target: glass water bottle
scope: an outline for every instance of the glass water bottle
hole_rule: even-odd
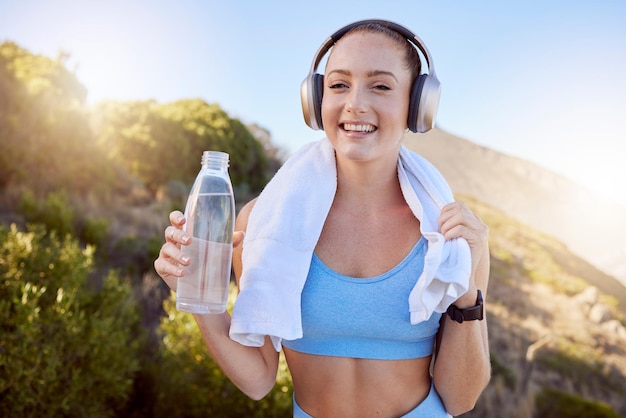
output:
[[[202,167],[194,183],[187,201],[185,211],[186,222],[183,228],[192,238],[191,244],[182,246],[182,252],[190,258],[190,265],[186,267],[184,276],[178,280],[176,302],[177,310],[200,314],[224,313],[227,303],[231,273],[233,231],[234,233],[235,209],[234,196],[228,171],[229,155],[223,152],[211,151],[204,151],[202,157]]]

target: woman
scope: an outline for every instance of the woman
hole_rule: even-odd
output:
[[[405,306],[407,296],[423,268],[425,255],[430,245],[424,238],[419,220],[405,198],[399,179],[398,163],[408,119],[411,90],[420,70],[419,56],[406,37],[398,33],[394,24],[377,21],[354,25],[335,42],[329,55],[324,74],[321,113],[325,133],[333,149],[336,168],[336,189],[315,246],[310,269],[302,294],[302,338],[281,341],[294,384],[294,416],[335,417],[393,417],[402,416],[433,417],[459,415],[471,410],[490,378],[486,320],[454,321],[453,314],[433,313],[427,321],[411,326]],[[194,316],[209,350],[221,369],[248,396],[258,400],[266,395],[275,384],[279,355],[269,335],[259,347],[246,346],[230,339],[231,315],[225,314]],[[469,244],[471,267],[465,292],[454,301],[454,310],[472,309],[487,292],[489,270],[488,229],[461,201],[444,205],[437,219],[439,231],[448,243],[461,237]],[[156,271],[174,291],[188,260],[181,256],[180,246],[189,244],[190,238],[181,230],[185,220],[181,212],[170,213],[171,225],[165,231],[166,241],[155,264]],[[237,218],[233,266],[238,282],[244,269],[241,246],[256,201],[252,201],[242,209]],[[377,302],[382,302],[384,316],[364,317],[376,311]],[[386,334],[381,345],[377,339],[377,331],[367,332],[370,325]],[[405,320],[384,322],[401,311]],[[339,296],[332,304],[320,294]],[[333,331],[321,337],[329,326]]]

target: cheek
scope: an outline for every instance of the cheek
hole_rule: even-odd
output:
[[[326,126],[325,120],[326,121],[332,122],[332,120],[337,118],[337,104],[332,101],[332,96],[325,96],[322,100],[321,106],[321,110],[322,120],[324,122],[324,126]]]
[[[409,107],[408,105],[408,101],[406,101],[396,107],[394,114],[395,117],[397,121],[397,123],[402,125],[404,129],[408,128],[408,111]]]
[[[384,119],[387,123],[402,129],[406,129],[408,126],[408,104],[395,102],[396,103],[387,103],[387,105],[379,107],[379,118]]]

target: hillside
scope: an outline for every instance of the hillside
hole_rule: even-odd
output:
[[[626,416],[626,332],[625,327],[626,297],[625,254],[620,234],[626,231],[626,221],[622,215],[626,209],[604,201],[592,192],[565,178],[527,161],[502,154],[435,128],[426,135],[406,134],[405,144],[434,163],[447,179],[458,196],[469,202],[490,227],[492,267],[487,307],[490,324],[490,344],[493,362],[493,379],[476,408],[468,417],[533,417],[537,412],[537,395],[548,397],[553,402],[559,402],[546,387],[585,399],[608,404],[622,416]],[[621,274],[623,283],[614,277]],[[572,398],[562,402],[572,404]]]
[[[421,154],[435,164],[449,181],[455,193],[473,196],[482,201],[537,229],[556,237],[567,245],[570,249],[606,272],[619,279],[626,285],[626,245],[622,237],[626,232],[626,208],[610,201],[568,179],[530,162],[500,153],[436,128],[426,134],[406,134],[405,145]]]
[[[571,252],[557,240],[509,217],[498,210],[467,197],[462,196],[490,227],[490,243],[492,264],[489,291],[486,301],[493,369],[492,381],[481,398],[475,410],[465,417],[512,417],[521,418],[537,416],[536,395],[546,392],[545,386],[592,402],[604,402],[622,416],[626,416],[626,335],[624,310],[617,307],[619,302],[624,307],[626,300],[622,295],[621,300],[598,289],[592,283],[602,283],[608,277]]]

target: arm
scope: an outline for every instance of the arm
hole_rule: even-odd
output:
[[[231,321],[230,313],[226,312],[218,315],[193,315],[196,321],[208,349],[212,357],[227,377],[248,396],[257,400],[263,398],[272,388],[275,384],[278,366],[279,356],[268,337],[263,347],[250,347],[244,346],[230,339],[229,332]],[[185,220],[183,214],[177,210],[170,214],[170,221],[172,225],[167,227],[165,231],[166,243],[162,246],[159,256],[154,262],[155,269],[172,290],[176,291],[176,280],[184,274],[179,265],[187,265],[189,260],[183,260],[179,245],[188,245],[192,239],[181,230]],[[239,281],[241,270],[241,245],[247,225],[249,213],[254,205],[253,200],[240,211],[235,224],[236,231],[233,244],[233,267],[237,281]]]
[[[443,314],[439,336],[441,342],[436,356],[433,373],[434,384],[448,412],[454,415],[459,415],[473,409],[477,400],[489,381],[491,373],[487,329],[487,319],[480,321],[466,321],[460,324]],[[490,268],[487,226],[461,202],[456,202],[444,207],[439,222],[441,231],[446,239],[462,237],[468,241],[471,250],[472,270],[468,292],[454,302],[460,308],[475,306],[478,288],[486,299]]]

